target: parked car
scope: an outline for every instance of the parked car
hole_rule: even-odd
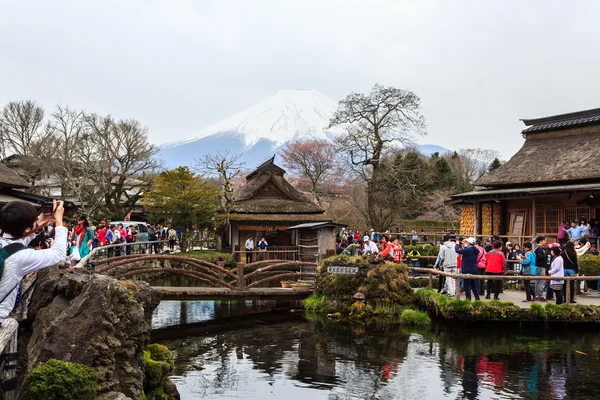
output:
[[[138,242],[144,242],[148,241],[148,228],[146,222],[134,221],[111,221],[111,224],[117,225],[122,224],[124,228],[126,228],[133,225],[138,233],[136,240]]]

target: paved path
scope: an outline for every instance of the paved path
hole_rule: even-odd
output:
[[[302,293],[296,293],[293,289],[279,288],[253,288],[245,290],[233,290],[226,288],[200,287],[167,287],[155,286],[154,288],[162,292],[162,299],[165,300],[286,300],[290,301],[306,299],[312,292]]]
[[[510,290],[504,290],[504,293],[500,293],[500,301],[511,302],[518,305],[522,308],[530,308],[532,303],[525,303],[521,302],[526,298],[524,291]],[[600,306],[600,295],[595,291],[590,290],[588,293],[583,293],[575,296],[577,304]],[[547,302],[537,302],[543,305],[549,303],[555,303],[555,301],[551,301]],[[493,301],[491,300],[487,300],[483,297],[481,297],[481,300],[486,301]],[[465,299],[464,293],[462,294],[460,299]]]

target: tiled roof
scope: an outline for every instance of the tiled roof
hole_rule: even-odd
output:
[[[522,131],[522,133],[540,132],[542,131],[557,130],[600,123],[600,108],[570,113],[536,119],[526,120],[521,120],[529,127]]]

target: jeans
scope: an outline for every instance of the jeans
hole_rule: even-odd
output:
[[[544,297],[545,280],[537,280],[536,282],[535,289],[535,293],[537,297],[542,298]],[[546,270],[546,268],[541,267],[537,267],[536,270],[536,275],[539,276],[545,276]]]
[[[575,281],[570,280],[572,281],[569,281],[570,287],[570,301],[573,302],[575,294]],[[564,272],[564,276],[576,276],[576,274],[575,270],[571,269],[565,269]],[[566,288],[567,280],[563,285],[563,289],[565,294],[565,299],[566,297]]]
[[[411,267],[419,267],[419,261],[417,260],[415,261],[411,261]],[[414,271],[412,271],[412,276],[416,276],[418,275],[417,271],[412,270]]]
[[[247,251],[246,254],[246,263],[248,264],[252,263],[253,259],[253,255],[252,251]]]
[[[467,299],[471,301],[471,291],[472,291],[475,298],[475,300],[480,300],[480,299],[477,282],[475,279],[464,279],[465,294]]]

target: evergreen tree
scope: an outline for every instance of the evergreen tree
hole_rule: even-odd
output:
[[[502,165],[499,159],[498,158],[494,158],[494,160],[493,160],[488,168],[488,171],[491,172],[497,169],[498,168]]]

